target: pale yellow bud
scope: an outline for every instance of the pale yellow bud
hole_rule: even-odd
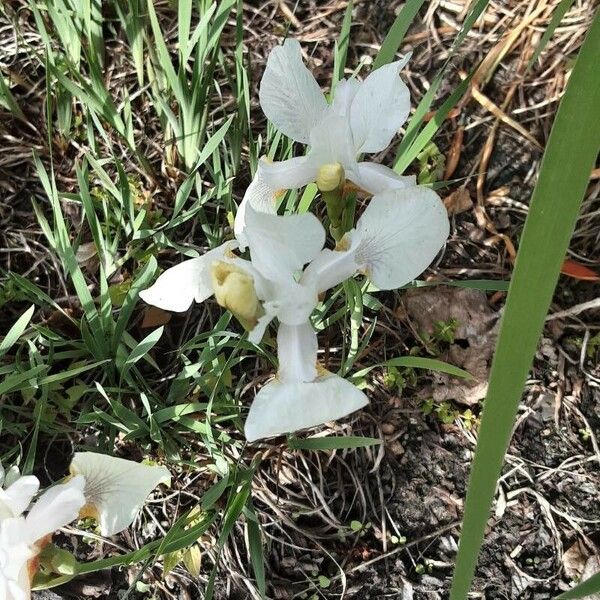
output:
[[[229,310],[240,322],[247,329],[252,329],[256,324],[258,318],[263,312],[255,290],[253,278],[240,268],[233,264],[217,261],[211,266],[211,276],[215,297],[219,305]]]
[[[316,183],[318,188],[323,192],[328,192],[337,189],[344,181],[345,175],[343,167],[340,163],[330,163],[332,164],[327,164],[320,167],[317,176]]]

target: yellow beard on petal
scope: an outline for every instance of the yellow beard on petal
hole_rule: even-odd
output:
[[[94,518],[97,522],[99,519],[99,515],[98,511],[94,505],[87,503],[79,510],[79,519],[89,518]]]
[[[335,251],[339,251],[341,252],[348,251],[350,246],[350,242],[349,237],[345,236],[337,242],[335,247]]]
[[[331,372],[326,369],[318,362],[315,364],[317,372],[317,377],[325,377],[332,374],[331,373]]]

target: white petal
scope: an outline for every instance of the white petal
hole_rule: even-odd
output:
[[[321,293],[336,286],[355,274],[358,269],[355,259],[355,253],[352,251],[347,251],[323,249],[319,255],[308,265],[304,272],[300,281],[303,284],[316,287],[318,293]],[[351,234],[346,234],[345,239],[351,239]]]
[[[85,483],[83,477],[73,477],[65,483],[55,485],[43,493],[33,506],[26,517],[27,533],[27,542],[31,544],[52,533],[75,520],[85,503],[83,491]]]
[[[341,418],[365,406],[368,402],[367,397],[357,388],[349,382],[333,374],[328,374],[309,383],[283,383],[275,379],[264,386],[258,393],[251,406],[245,425],[245,436],[251,442],[260,439],[316,426],[329,421]]]
[[[269,186],[265,178],[263,164],[267,163],[266,157],[262,157],[259,161],[256,173],[252,181],[246,191],[236,213],[234,224],[234,230],[235,236],[240,245],[240,249],[243,251],[247,245],[247,240],[245,234],[245,216],[247,203],[249,204],[257,211],[272,214],[276,214],[277,193],[275,189]]]
[[[369,162],[359,162],[354,172],[346,175],[357,186],[373,195],[378,194],[391,189],[399,189],[407,187],[416,186],[416,178],[414,175],[408,176],[401,176],[391,169],[383,165]]]
[[[399,73],[406,61],[406,59],[382,66],[374,71],[363,81],[355,95],[350,110],[350,117],[356,152],[361,153],[369,153],[384,150],[390,143],[393,137],[401,126],[405,122],[410,110],[410,95],[407,85],[399,78]]]
[[[300,188],[316,180],[318,169],[318,165],[308,156],[299,156],[287,160],[268,163],[264,162],[262,170],[264,179],[267,185],[278,190],[284,190]]]
[[[127,528],[133,521],[138,511],[144,503],[149,493],[160,483],[170,483],[170,473],[165,467],[147,465],[115,457],[88,452],[75,453],[71,466],[71,472],[85,476],[85,496],[87,505],[92,507],[97,512],[102,535],[111,536]]]
[[[27,563],[35,554],[34,548],[25,541],[27,528],[25,522],[25,518],[10,518],[0,521],[0,600],[28,600],[30,596],[30,586]]]
[[[282,133],[299,142],[307,143],[311,129],[318,123],[327,107],[327,102],[318,84],[311,73],[303,63],[300,44],[295,39],[287,39],[282,46],[275,47],[269,55],[266,68],[260,84],[259,97],[261,107],[266,116]]]
[[[147,303],[165,310],[183,312],[189,308],[193,301],[202,302],[213,294],[213,290],[209,267],[216,261],[223,260],[230,251],[238,245],[234,242],[225,242],[225,243],[197,258],[187,260],[163,272],[152,286],[140,293],[140,297]]]
[[[347,118],[349,118],[350,108],[355,95],[361,85],[359,81],[354,78],[347,79],[349,80],[344,79],[339,82],[335,89],[335,93],[332,104],[333,111],[338,114]]]
[[[258,319],[257,323],[253,329],[248,333],[248,340],[252,343],[259,344],[264,336],[266,330],[268,326],[274,318],[276,316],[274,312],[270,310],[266,310],[265,314]]]
[[[246,234],[251,255],[252,265],[265,277],[272,280],[293,281],[293,274],[314,258],[321,250],[325,241],[325,231],[322,225],[315,215],[308,213],[282,216],[259,213],[249,205],[246,212]]]
[[[318,346],[316,333],[309,321],[300,325],[292,326],[280,323],[278,331],[277,344],[279,364],[278,375],[279,380],[283,383],[312,382],[317,376],[317,371],[316,367]]]
[[[32,499],[39,489],[39,480],[34,476],[24,476],[19,478],[4,490],[0,488],[0,516],[9,512],[11,517],[18,517],[27,509]]]
[[[309,159],[319,166],[338,163],[347,171],[355,170],[356,162],[352,133],[347,118],[337,114],[331,108],[321,123],[311,132],[310,141],[310,150]]]
[[[435,192],[423,186],[418,186],[385,192],[376,196],[372,199],[358,222],[351,249],[355,254],[357,263],[379,289],[395,289],[411,281],[427,268],[446,241],[449,231],[449,223],[445,207]]]

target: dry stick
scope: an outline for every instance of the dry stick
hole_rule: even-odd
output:
[[[600,298],[595,298],[595,299],[582,303],[575,305],[568,309],[554,313],[550,315],[546,318],[546,321],[572,316],[579,314],[582,312],[592,309],[600,308]]]

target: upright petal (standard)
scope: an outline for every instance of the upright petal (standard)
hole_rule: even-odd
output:
[[[284,134],[298,142],[308,143],[311,130],[321,119],[327,107],[327,102],[318,84],[311,73],[303,63],[300,44],[297,40],[287,39],[282,45],[274,48],[269,55],[266,68],[261,81],[259,93],[260,104],[265,115]]]
[[[399,76],[400,71],[405,65],[409,57],[383,66],[370,73],[357,89],[350,106],[350,122],[356,153],[370,153],[382,151],[388,146],[400,127],[406,120],[410,111],[410,93],[406,85]]]
[[[45,491],[34,504],[25,519],[27,536],[27,542],[33,544],[45,537],[75,520],[85,503],[85,499],[83,493],[85,482],[83,477],[76,476],[63,483],[57,484]]]

